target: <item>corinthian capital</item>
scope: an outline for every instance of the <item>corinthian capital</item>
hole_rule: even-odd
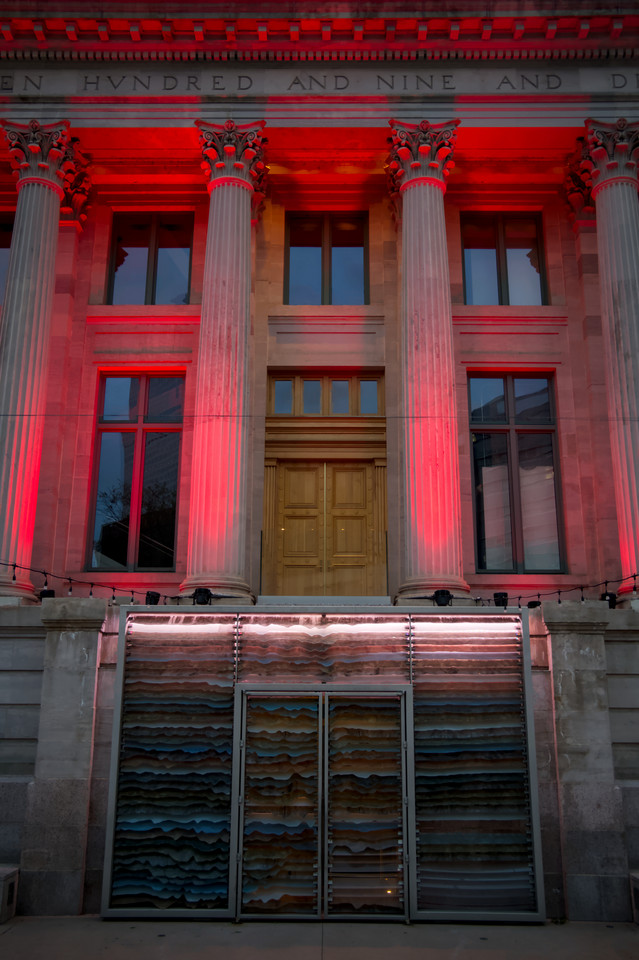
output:
[[[65,120],[54,124],[41,124],[35,119],[26,124],[2,121],[8,145],[12,167],[18,176],[18,190],[26,182],[37,182],[55,189],[62,198],[64,191],[64,186],[72,179],[76,172],[74,161],[74,145],[69,135],[69,125]]]
[[[390,154],[387,167],[392,192],[398,192],[407,182],[420,178],[425,178],[437,181],[444,187],[445,180],[453,166],[452,156],[456,139],[456,129],[460,120],[454,120],[441,124],[431,124],[425,120],[418,124],[412,124],[391,120]]]
[[[639,150],[639,123],[629,123],[621,117],[614,123],[604,123],[590,119],[586,121],[588,151],[592,172],[594,197],[599,188],[614,180],[631,180],[637,183],[637,170],[636,155]]]
[[[593,219],[595,214],[592,196],[592,170],[586,143],[583,138],[579,138],[577,148],[573,154],[569,157],[564,184],[564,193],[570,209],[573,221],[585,218]]]
[[[200,134],[200,142],[203,158],[202,167],[210,176],[210,185],[223,178],[230,178],[243,181],[261,193],[267,171],[264,161],[263,145],[266,141],[262,134],[264,122],[242,125],[238,125],[232,120],[227,120],[223,125],[196,121]]]

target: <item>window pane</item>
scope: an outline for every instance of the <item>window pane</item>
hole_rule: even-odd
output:
[[[331,223],[331,304],[356,305],[365,303],[364,242],[364,223],[359,219],[338,218]]]
[[[155,304],[185,304],[189,302],[189,277],[192,231],[192,217],[163,217],[158,220],[157,239],[157,258],[155,300]]]
[[[303,383],[303,414],[321,414],[321,382],[316,380],[305,380]]]
[[[126,570],[129,526],[131,488],[135,441],[135,433],[118,433],[104,432],[101,439],[92,559],[91,565],[94,569],[117,570]]]
[[[497,248],[496,231],[494,222],[482,219],[462,223],[462,236],[464,256],[465,300],[467,304],[481,305],[500,304],[499,294],[497,264]]]
[[[103,421],[119,421],[136,422],[138,413],[139,388],[140,384],[139,378],[121,377],[107,377],[105,381],[104,400],[102,417]]]
[[[113,287],[111,303],[132,305],[145,303],[148,259],[150,236],[150,220],[136,216],[118,217],[114,219],[114,231],[115,243]]]
[[[331,412],[334,414],[347,415],[350,413],[349,400],[349,381],[345,380],[333,380],[331,387]]]
[[[537,223],[533,220],[517,219],[509,220],[504,223],[508,277],[509,301],[510,305],[538,305],[542,303],[541,279],[537,235]]]
[[[524,562],[526,571],[543,570],[560,570],[560,565],[554,471],[552,452],[552,439],[550,435],[536,434],[520,434],[518,438],[519,456],[519,476],[524,546]]]
[[[165,568],[174,566],[175,529],[180,435],[176,433],[147,433],[145,437],[144,468],[138,560],[138,566],[146,568]]]
[[[274,383],[274,414],[292,414],[293,410],[293,385],[291,380],[276,380]]]
[[[6,277],[8,269],[13,223],[6,220],[0,220],[0,303],[3,301],[6,284]]]
[[[470,378],[470,413],[471,421],[476,423],[501,422],[506,422],[505,397],[504,382],[503,378]]]
[[[314,218],[294,218],[289,221],[289,262],[288,303],[310,305],[322,303],[322,218]]]
[[[360,381],[360,415],[374,415],[378,413],[378,394],[377,390],[378,386],[377,381]]]
[[[478,551],[478,564],[480,569],[493,570],[511,570],[513,566],[511,527],[511,515],[507,455],[507,438],[505,434],[491,434],[473,433],[473,445]]]
[[[181,422],[183,418],[183,404],[184,382],[181,377],[151,377],[149,381],[146,422]]]
[[[547,378],[514,378],[515,407],[515,418],[518,423],[552,423],[550,401],[549,382]]]

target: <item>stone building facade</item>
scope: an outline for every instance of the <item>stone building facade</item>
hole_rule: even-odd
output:
[[[0,861],[19,864],[23,913],[96,912],[114,915],[331,916],[630,919],[629,872],[639,867],[638,391],[639,239],[638,178],[639,17],[633,5],[492,4],[490,14],[475,3],[346,5],[333,15],[309,4],[175,5],[55,6],[41,3],[7,3],[0,35],[0,278],[3,284],[0,357]],[[389,841],[364,784],[378,776],[400,809]],[[184,784],[205,831],[176,839],[187,813],[161,806]],[[167,718],[199,671],[209,692],[173,730]],[[205,751],[222,742],[211,763],[177,774],[166,757]],[[320,743],[301,774],[282,730]],[[374,762],[355,731],[377,725],[392,746]],[[232,719],[204,735],[196,716],[217,712]],[[264,857],[266,823],[280,839],[280,861]],[[269,756],[280,758],[274,785],[259,772]],[[292,808],[265,802],[285,783]],[[167,686],[161,703],[149,693],[159,676]],[[176,893],[177,863],[191,862]],[[210,776],[204,801],[192,784]]]

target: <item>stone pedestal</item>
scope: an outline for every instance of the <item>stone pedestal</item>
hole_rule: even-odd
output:
[[[392,149],[388,167],[392,187],[401,203],[402,231],[402,362],[404,441],[403,489],[405,567],[399,592],[400,599],[429,595],[436,589],[447,589],[456,594],[469,592],[462,573],[461,526],[457,422],[448,259],[444,213],[445,179],[450,168],[457,121],[434,126],[424,120],[419,126],[393,122]]]
[[[42,620],[46,630],[40,718],[34,780],[28,786],[21,861],[19,911],[36,915],[76,915],[82,912],[94,735],[95,701],[100,631],[106,612],[106,602],[98,599],[70,600],[45,599],[42,605]]]
[[[248,407],[251,268],[251,208],[254,185],[260,181],[264,171],[261,142],[261,125],[237,126],[232,120],[223,125],[199,123],[204,163],[209,172],[210,209],[206,249],[195,408],[187,574],[180,590],[187,594],[197,587],[207,587],[215,594],[251,599],[247,570],[249,418]]]
[[[636,159],[639,154],[639,124],[629,124],[622,120],[610,125],[589,119],[587,124],[593,183],[592,192],[596,208],[600,285],[606,368],[609,426],[622,570],[622,577],[630,578],[639,571],[639,207]],[[628,579],[619,592],[633,590],[633,579]]]
[[[29,125],[3,123],[12,161],[18,175],[18,195],[0,334],[0,502],[2,509],[0,524],[0,559],[17,566],[0,566],[0,595],[35,598],[28,571],[31,561],[42,444],[49,335],[61,201],[64,196],[64,184],[74,175],[73,152],[66,123],[44,125],[32,120]]]

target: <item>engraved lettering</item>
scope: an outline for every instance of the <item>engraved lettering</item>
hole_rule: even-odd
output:
[[[389,80],[381,75],[377,75],[377,89],[380,90],[381,88],[381,83],[384,83],[388,89],[394,90],[394,75],[391,75]]]
[[[508,76],[504,75],[504,76],[497,86],[497,90],[500,90],[502,87],[507,85],[510,89],[515,90],[515,86]]]
[[[320,89],[326,90],[327,75],[323,75],[323,77],[319,78],[309,75],[309,91],[313,89],[314,82]]]
[[[620,89],[624,88],[627,84],[627,78],[621,74],[613,73],[612,76],[612,85],[614,89]]]
[[[177,77],[170,75],[164,75],[163,80],[163,91],[169,91],[173,90],[177,87],[178,83]]]
[[[106,79],[109,81],[113,89],[117,90],[122,83],[126,78],[123,74],[116,83],[112,77],[109,74]]]
[[[299,76],[294,76],[296,77],[292,80],[287,89],[290,90],[297,89],[299,88],[302,92],[306,89],[302,81]]]
[[[133,80],[133,89],[136,90],[138,84],[148,91],[150,88],[150,82],[151,78],[150,75],[147,75],[146,81],[141,77],[134,75]]]
[[[445,90],[452,90],[456,89],[454,82],[453,83],[454,79],[453,75],[448,75],[444,74],[442,78],[442,88]]]
[[[523,74],[521,76],[521,86],[522,90],[526,89],[527,84],[535,89],[539,89],[539,75],[534,75],[532,78]]]
[[[251,88],[253,81],[251,77],[246,75],[239,75],[237,89],[240,90],[247,90]]]
[[[550,74],[546,74],[546,85],[547,89],[558,89],[563,84],[561,79],[558,75]]]
[[[212,90],[225,90],[224,77],[221,75],[214,75],[212,78]]]
[[[192,87],[198,91],[200,91],[199,80],[197,76],[188,75],[187,80],[187,90],[190,90]]]
[[[420,84],[426,87],[431,90],[433,89],[434,76],[432,74],[427,77],[423,77],[419,75],[416,76],[416,90],[420,90]]]
[[[0,90],[9,91],[13,91],[13,77],[10,75],[2,75],[0,78]]]
[[[335,75],[334,80],[334,90],[344,90],[348,88],[350,84],[348,77],[341,75]]]
[[[83,90],[86,91],[88,90],[89,86],[93,86],[97,92],[99,88],[99,76],[92,79],[85,75],[83,83]]]
[[[40,75],[35,79],[27,75],[26,74],[24,81],[24,89],[25,93],[28,90],[27,83],[31,84],[32,87],[39,91],[41,89],[41,85],[43,77]]]

